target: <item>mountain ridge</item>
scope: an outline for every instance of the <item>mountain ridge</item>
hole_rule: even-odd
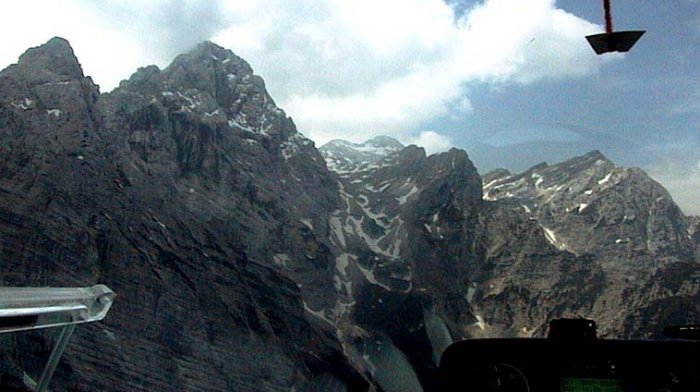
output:
[[[154,67],[143,68],[111,93],[98,95],[96,86],[86,79],[65,80],[49,61],[41,79],[36,77],[36,64],[24,62],[0,73],[0,145],[3,149],[0,173],[0,254],[3,285],[87,286],[99,280],[113,288],[120,298],[107,319],[76,334],[51,389],[171,390],[173,383],[186,390],[277,388],[308,388],[329,383],[364,389],[371,385],[366,374],[344,358],[337,338],[305,311],[304,304],[326,304],[332,292],[331,278],[324,267],[326,252],[322,241],[301,222],[306,218],[323,228],[322,213],[337,203],[337,194],[320,183],[334,184],[312,144],[297,134],[293,124],[271,101],[249,67],[233,58],[190,63],[187,55],[162,72]],[[38,334],[38,345],[32,351],[8,342],[13,363],[35,375],[48,354],[48,341]],[[290,270],[280,270],[272,261],[276,255],[285,260]],[[51,44],[45,48],[60,57],[67,48]],[[102,372],[91,371],[117,359]],[[213,48],[207,44],[199,54],[205,54]],[[94,356],[96,348],[107,357]],[[181,91],[168,90],[175,84]],[[308,265],[309,256],[317,263]]]
[[[595,154],[565,164],[539,165],[522,174],[493,172],[485,184],[466,152],[456,149],[428,156],[424,149],[379,138],[370,152],[335,172],[326,152],[298,133],[292,120],[276,105],[248,64],[230,51],[208,42],[177,58],[163,70],[153,66],[142,68],[112,92],[101,94],[91,80],[73,69],[74,60],[43,61],[69,53],[62,40],[52,41],[48,47],[31,49],[27,59],[0,72],[0,279],[3,285],[84,286],[99,282],[108,284],[119,296],[108,318],[77,332],[52,384],[52,390],[171,390],[173,385],[185,390],[430,390],[438,387],[435,373],[441,352],[454,340],[473,337],[543,336],[549,319],[574,315],[596,318],[603,336],[659,337],[663,323],[691,322],[698,313],[698,222],[681,214],[659,186],[638,170],[619,168]],[[46,336],[32,334],[31,343],[3,340],[2,372],[21,386],[22,370],[35,375],[51,349]]]

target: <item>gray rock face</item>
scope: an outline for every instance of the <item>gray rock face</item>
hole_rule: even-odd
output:
[[[346,205],[331,214],[331,241],[341,251],[336,260],[336,286],[341,296],[335,309],[326,309],[326,315],[340,325],[345,344],[360,353],[368,370],[376,374],[402,368],[406,360],[415,373],[409,376],[402,372],[402,379],[418,379],[426,389],[435,388],[434,373],[441,352],[452,340],[452,333],[475,321],[464,295],[467,290],[465,278],[478,255],[478,214],[481,204],[481,180],[465,152],[457,150],[427,157],[422,148],[411,146],[375,161],[364,162],[351,171],[339,171],[340,195]],[[396,351],[403,353],[406,358],[401,360],[389,354]],[[411,390],[415,385],[402,385],[396,389]],[[384,389],[392,387],[378,380]],[[337,153],[329,159],[339,158]],[[366,347],[378,345],[378,349]]]
[[[700,222],[682,215],[665,190],[638,169],[617,168],[597,151],[554,166],[540,165],[518,175],[500,169],[481,178],[465,152],[456,149],[427,157],[423,149],[382,137],[361,144],[333,141],[318,151],[268,95],[263,82],[240,57],[211,43],[203,43],[162,70],[153,66],[140,69],[112,93],[104,94],[84,75],[67,42],[57,38],[27,52],[18,63],[0,72],[0,284],[14,286],[85,286],[101,282],[119,294],[107,320],[77,329],[51,386],[53,390],[299,390],[353,390],[415,391],[436,389],[435,372],[441,352],[455,339],[490,336],[542,336],[550,319],[565,316],[596,318],[603,336],[656,337],[666,324],[698,321]],[[1,336],[0,381],[3,388],[22,388],[22,372],[37,376],[51,348],[50,333]]]
[[[598,320],[600,332],[605,336],[638,337],[659,337],[664,325],[681,322],[696,322],[697,307],[668,304],[675,316],[670,318],[656,316],[645,318],[634,316],[641,308],[647,308],[657,300],[651,286],[664,293],[662,297],[684,303],[697,294],[692,271],[697,267],[698,253],[693,228],[697,219],[685,217],[665,189],[637,168],[617,168],[599,152],[595,151],[554,166],[538,165],[521,174],[493,173],[484,176],[490,180],[484,186],[484,198],[498,208],[520,216],[519,220],[526,219],[543,234],[550,246],[562,253],[592,260],[590,272],[597,277],[586,284],[593,291],[587,295],[588,304],[567,309]],[[681,287],[670,282],[676,278],[690,285]],[[679,277],[673,272],[685,268],[689,269]],[[510,236],[505,232],[491,237]],[[511,279],[518,280],[517,274]]]
[[[347,361],[333,330],[304,310],[305,302],[321,306],[334,301],[327,246],[307,226],[325,227],[327,215],[339,202],[335,185],[313,143],[296,132],[293,124],[266,93],[262,81],[241,58],[208,42],[175,60],[167,69],[143,68],[111,94],[99,96],[96,86],[83,74],[66,41],[54,39],[42,47],[29,50],[18,63],[0,73],[0,278],[3,285],[85,286],[100,281],[118,292],[118,303],[104,322],[78,329],[52,384],[52,390],[307,390],[323,384],[353,389],[369,389],[368,378]],[[10,359],[4,362],[36,377],[51,348],[44,335],[12,338]]]
[[[518,175],[501,169],[484,175],[483,185],[465,154],[456,150],[428,157],[415,145],[347,170],[337,170],[346,209],[334,213],[332,241],[349,253],[340,263],[339,286],[352,288],[344,309],[367,336],[389,335],[393,345],[406,354],[424,387],[433,387],[431,376],[441,349],[450,340],[472,337],[545,336],[549,320],[562,317],[589,317],[598,321],[600,334],[605,337],[636,338],[660,337],[665,325],[697,322],[698,310],[697,218],[685,218],[665,190],[639,169],[617,168],[598,151],[552,166],[540,164]],[[331,162],[343,161],[339,154],[323,154]],[[354,270],[360,270],[365,277],[349,274]]]
[[[689,235],[690,223],[677,207],[666,190],[639,169],[616,168],[598,152],[593,152],[552,167],[544,165],[537,166],[519,175],[496,178],[485,185],[486,199],[510,203],[536,219],[545,227],[553,226],[562,234],[558,236],[552,231],[550,237],[557,247],[579,254],[587,252],[602,253],[629,258],[648,258],[655,264],[684,260],[693,256]]]

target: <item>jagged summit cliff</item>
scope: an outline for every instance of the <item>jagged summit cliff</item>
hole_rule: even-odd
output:
[[[66,41],[55,39],[28,52],[19,64],[0,72],[0,276],[4,285],[85,286],[99,281],[112,287],[120,297],[106,321],[77,332],[52,384],[52,390],[173,390],[234,390],[308,388],[331,383],[361,389],[371,385],[363,371],[345,358],[335,334],[304,311],[305,302],[319,307],[332,301],[333,286],[324,239],[308,229],[306,221],[322,230],[327,216],[339,201],[334,183],[317,151],[267,95],[262,82],[240,58],[207,42],[161,71],[154,67],[143,68],[110,94],[99,95],[95,86],[81,72]],[[8,362],[35,375],[46,359],[50,345],[42,339],[30,348],[18,340]]]

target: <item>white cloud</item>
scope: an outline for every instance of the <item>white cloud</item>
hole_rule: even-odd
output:
[[[433,131],[422,131],[417,137],[409,138],[407,144],[413,144],[425,148],[426,152],[428,155],[449,150],[450,148],[454,147],[453,140],[448,136],[437,133]]]
[[[456,104],[456,108],[461,112],[466,113],[471,113],[473,110],[473,106],[470,99],[468,97],[464,96],[458,100]]]
[[[283,3],[268,1],[247,3],[239,23],[216,36],[215,41],[238,52],[264,77],[273,96],[294,119],[301,130],[321,144],[340,135],[359,142],[373,135],[385,133],[397,136],[414,134],[423,122],[456,111],[473,111],[465,86],[476,81],[502,85],[513,83],[528,84],[542,79],[574,77],[596,72],[602,60],[593,54],[583,37],[590,32],[599,31],[600,27],[557,8],[552,0],[489,0],[474,7],[456,21],[452,8],[440,0],[288,0]]]
[[[423,123],[441,116],[474,111],[467,90],[469,83],[478,81],[503,86],[513,83],[528,84],[544,79],[576,77],[596,71],[603,60],[593,54],[582,36],[601,28],[556,7],[554,0],[487,0],[474,6],[457,19],[452,8],[441,0],[224,0],[205,2],[190,0],[107,0],[97,3],[85,0],[63,1],[24,0],[5,4],[0,15],[0,35],[13,38],[0,47],[0,67],[12,63],[27,47],[39,45],[55,35],[63,36],[71,42],[86,72],[108,91],[141,66],[155,63],[162,67],[171,61],[175,54],[188,49],[198,41],[209,38],[246,59],[265,80],[272,96],[294,119],[301,131],[320,143],[339,137],[360,141],[377,134],[388,134],[400,137],[415,135]]]

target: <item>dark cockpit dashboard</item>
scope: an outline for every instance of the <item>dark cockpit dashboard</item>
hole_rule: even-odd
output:
[[[605,392],[654,391],[700,391],[700,343],[686,340],[638,341],[597,339],[586,327],[580,328],[584,321],[569,320],[550,327],[549,337],[540,339],[482,339],[466,340],[452,344],[442,355],[439,371],[442,391],[497,391],[520,392],[535,391],[578,392],[601,391]]]

